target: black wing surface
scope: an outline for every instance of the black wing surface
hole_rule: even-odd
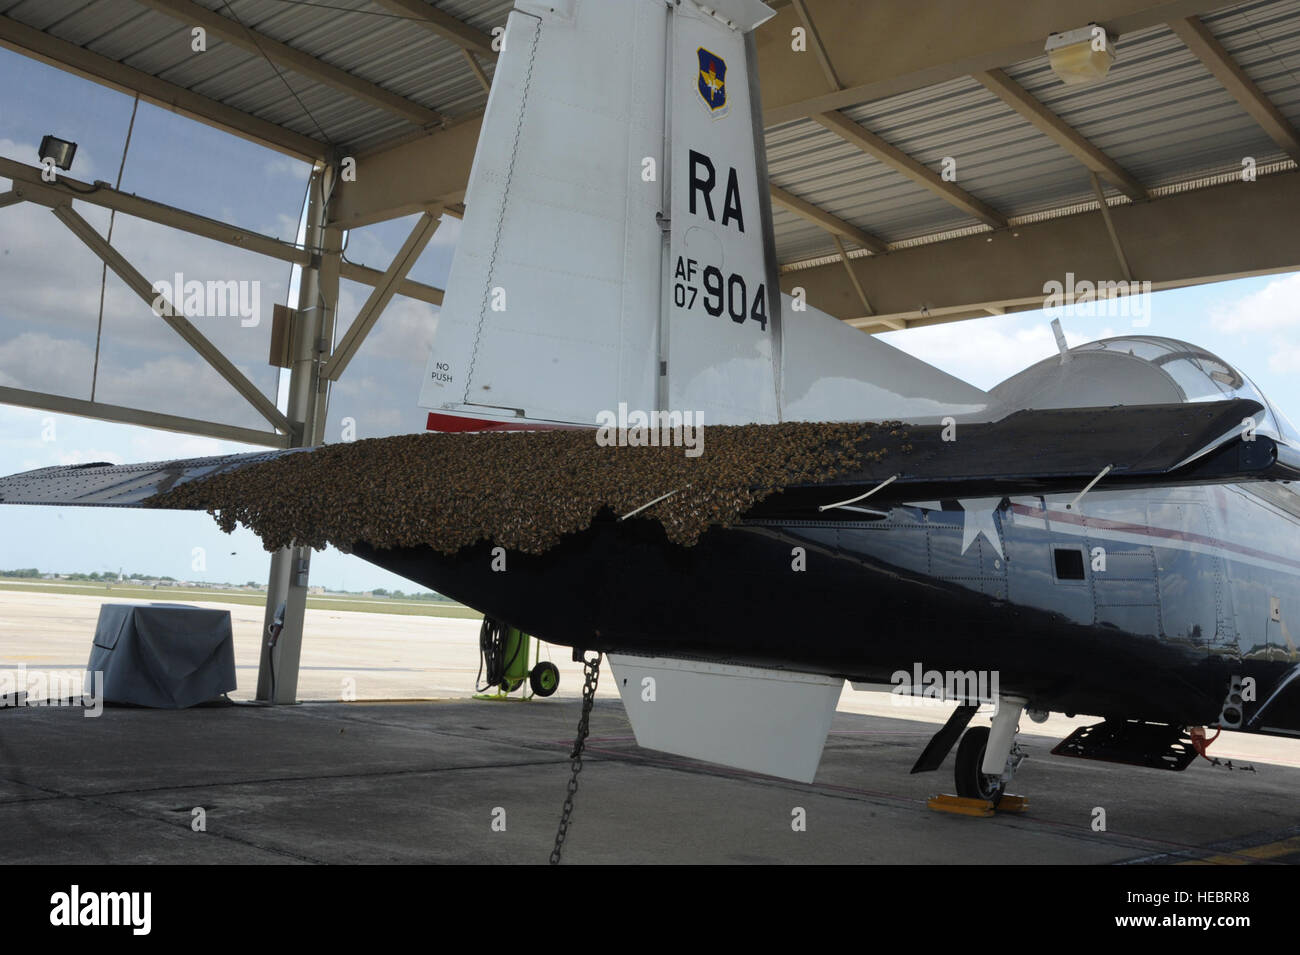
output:
[[[1300,479],[1300,452],[1260,433],[1250,440],[1242,423],[1264,410],[1257,401],[1237,399],[1207,403],[1020,411],[992,423],[956,425],[955,440],[946,440],[943,426],[897,426],[907,453],[890,453],[836,479],[815,485],[793,485],[757,506],[755,516],[821,507],[875,490],[862,506],[884,506],[912,501],[1077,492],[1106,470],[1099,486],[1136,488],[1250,481]],[[136,506],[183,483],[313,449],[290,449],[130,465],[93,464],[46,468],[0,478],[0,503],[107,506]]]
[[[807,517],[809,507],[828,518],[855,519],[854,511],[829,506],[873,492],[852,507],[877,508],[912,502],[1081,492],[1100,475],[1099,489],[1145,488],[1300,479],[1300,452],[1265,435],[1249,433],[1246,426],[1264,407],[1249,398],[1217,402],[1019,411],[993,423],[958,424],[946,440],[943,426],[901,426],[911,450],[905,454],[887,454],[854,472],[821,484],[789,487],[751,511],[756,518],[785,514]]]

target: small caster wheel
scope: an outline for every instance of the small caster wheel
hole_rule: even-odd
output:
[[[554,664],[548,661],[538,663],[532,670],[530,676],[530,685],[534,694],[540,697],[549,697],[557,690],[560,676],[558,669]]]
[[[958,797],[987,800],[997,807],[1005,790],[1005,782],[1000,775],[987,775],[981,770],[990,731],[989,727],[973,727],[964,734],[959,744],[956,756],[955,781]]]

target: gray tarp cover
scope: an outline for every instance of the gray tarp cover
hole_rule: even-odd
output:
[[[237,688],[230,612],[171,604],[134,605],[105,603],[101,608],[87,671],[102,671],[105,701],[161,708],[183,708],[211,700]]]

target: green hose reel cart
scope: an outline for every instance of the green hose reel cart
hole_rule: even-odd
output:
[[[518,629],[485,616],[480,632],[481,659],[476,699],[492,700],[519,699],[527,700],[535,697],[549,697],[557,690],[559,682],[559,670],[552,662],[540,660],[540,642]],[[522,690],[520,697],[511,697],[517,690]]]

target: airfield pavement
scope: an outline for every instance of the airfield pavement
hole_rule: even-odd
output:
[[[79,708],[31,706],[0,711],[0,860],[9,863],[545,862],[569,773],[568,754],[578,714],[579,671],[564,647],[548,651],[562,672],[560,693],[547,701],[497,703],[473,701],[478,621],[309,610],[298,707],[212,706],[177,712],[114,707],[89,720]],[[888,694],[845,690],[814,784],[789,783],[640,749],[609,681],[599,693],[566,862],[1108,863],[1125,862],[1287,863],[1300,861],[1300,742],[1225,733],[1210,752],[1254,771],[1196,764],[1181,774],[1050,756],[1050,748],[1082,720],[1023,721],[1022,741],[1031,754],[1011,788],[1030,797],[1029,813],[978,819],[940,815],[925,807],[931,793],[951,791],[951,758],[934,774],[908,775],[912,762],[950,708],[902,705]],[[84,668],[101,597],[0,592],[0,667]],[[260,607],[204,603],[231,609],[241,700],[251,699],[259,647]],[[345,678],[355,679],[358,702],[338,702]],[[806,811],[806,831],[794,831],[790,822],[797,807]],[[194,808],[204,809],[206,831],[191,830]],[[1098,806],[1106,811],[1106,831],[1092,828]],[[492,825],[504,809],[505,831]]]

